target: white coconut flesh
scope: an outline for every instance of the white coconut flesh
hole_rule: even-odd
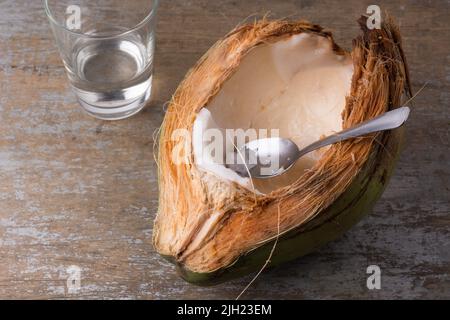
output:
[[[266,193],[291,184],[300,178],[302,174],[316,163],[324,152],[325,148],[307,155],[300,159],[289,172],[279,177],[263,180],[255,178],[252,184],[250,179],[241,177],[218,161],[212,154],[206,152],[210,140],[205,138],[205,130],[210,129],[267,129],[270,137],[271,129],[278,129],[280,137],[292,139],[300,148],[304,147],[326,135],[342,130],[342,115],[351,86],[351,80],[353,73],[353,65],[350,55],[341,55],[335,52],[329,39],[315,34],[302,33],[274,43],[261,45],[255,48],[244,57],[234,74],[226,81],[216,96],[197,114],[192,133],[193,149],[196,166],[199,170],[215,175],[221,179],[237,183],[249,190]],[[226,152],[233,152],[233,146],[229,144]]]

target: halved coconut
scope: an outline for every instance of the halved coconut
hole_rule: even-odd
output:
[[[352,226],[370,209],[381,194],[393,169],[402,135],[401,129],[337,144],[305,156],[288,173],[276,178],[265,180],[242,178],[211,156],[202,152],[205,146],[204,133],[211,129],[252,129],[279,130],[280,136],[293,139],[301,148],[324,136],[372,118],[402,104],[402,95],[410,94],[407,69],[397,28],[390,19],[380,29],[368,30],[362,17],[363,35],[354,41],[353,52],[346,52],[335,44],[330,33],[308,22],[261,21],[238,28],[216,43],[188,74],[176,92],[171,102],[161,130],[159,154],[160,203],[154,230],[154,244],[158,252],[176,262],[185,280],[199,284],[213,284],[258,270],[267,260],[275,239],[279,238],[270,265],[275,265],[308,253],[337,237]],[[189,134],[178,134],[182,128]]]

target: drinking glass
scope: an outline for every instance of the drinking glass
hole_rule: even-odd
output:
[[[45,0],[45,9],[71,85],[83,109],[93,116],[105,120],[115,120],[127,118],[139,112],[145,105],[151,95],[155,41],[156,16],[159,0],[134,0],[130,1],[118,0]]]

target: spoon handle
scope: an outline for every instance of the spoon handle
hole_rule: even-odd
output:
[[[408,119],[410,111],[410,107],[401,107],[391,111],[387,112],[379,116],[348,129],[335,134],[318,141],[310,145],[299,151],[298,158],[317,149],[342,141],[362,136],[371,133],[394,129],[399,127]]]

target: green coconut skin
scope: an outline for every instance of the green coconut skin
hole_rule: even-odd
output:
[[[318,249],[324,245],[338,238],[363,218],[373,207],[382,194],[391,176],[400,153],[404,135],[404,128],[400,128],[383,134],[386,142],[382,147],[375,147],[376,150],[368,160],[349,188],[328,208],[321,212],[319,216],[309,223],[309,228],[300,227],[291,231],[279,238],[274,252],[267,267],[273,267],[306,255]],[[210,286],[219,284],[260,270],[269,258],[275,239],[238,258],[233,265],[224,268],[210,273],[195,273],[178,264],[178,272],[183,279],[190,283],[201,286]]]

